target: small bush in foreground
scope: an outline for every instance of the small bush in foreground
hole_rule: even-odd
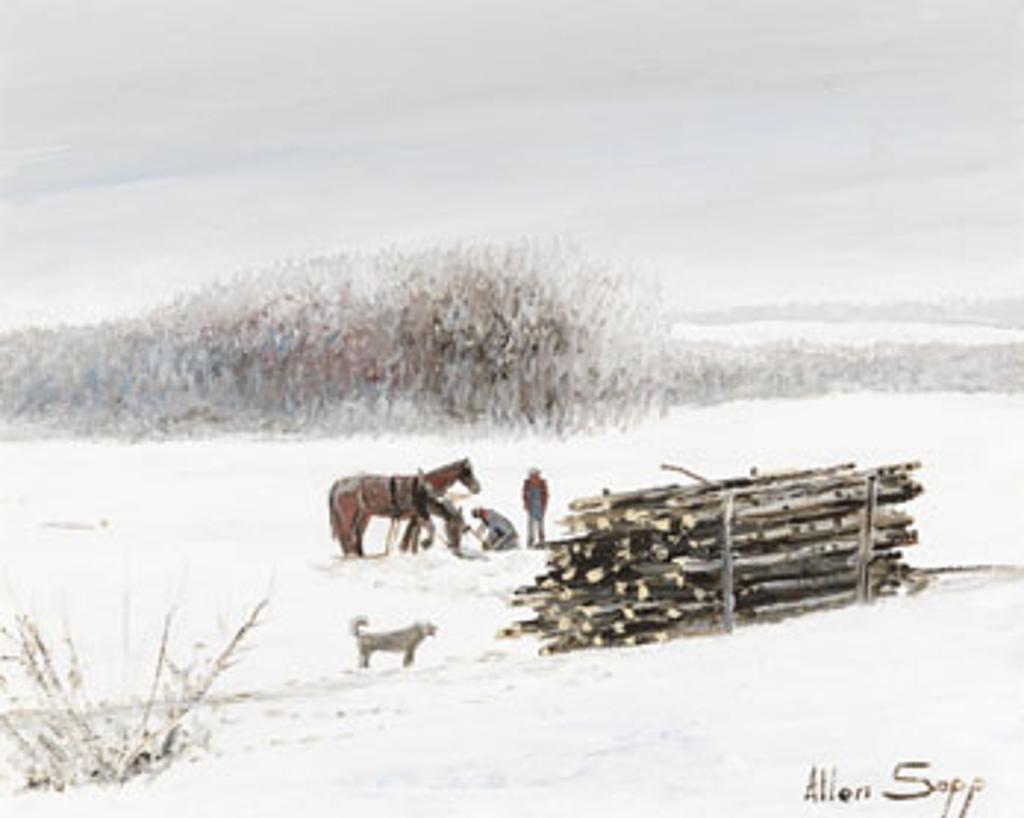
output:
[[[6,706],[0,716],[0,731],[12,741],[14,751],[10,761],[23,777],[26,788],[60,791],[87,783],[120,784],[137,775],[160,772],[187,750],[204,747],[209,735],[194,715],[219,676],[236,662],[241,646],[256,626],[268,600],[259,603],[220,652],[211,659],[182,667],[175,664],[168,654],[172,615],[166,616],[152,680],[146,699],[123,706],[97,705],[88,701],[77,653],[71,638],[65,638],[62,660],[29,616],[18,616],[13,627],[0,629],[9,651],[1,659],[15,670],[0,679],[0,693]]]

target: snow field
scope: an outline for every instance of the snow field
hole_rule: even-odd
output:
[[[116,790],[15,796],[12,770],[1,783],[4,815],[258,815],[355,813],[375,815],[563,815],[570,809],[600,814],[800,815],[939,816],[939,797],[895,805],[880,797],[898,760],[929,760],[936,775],[984,776],[990,785],[978,798],[975,815],[1016,817],[1023,752],[1024,585],[961,583],[917,596],[662,646],[539,658],[532,640],[495,641],[495,630],[527,612],[505,606],[505,595],[541,567],[542,554],[524,552],[458,561],[439,549],[417,556],[341,563],[327,532],[326,490],[336,476],[361,470],[406,471],[468,454],[485,487],[479,501],[518,515],[518,486],[529,465],[541,466],[552,488],[551,523],[577,495],[675,480],[656,468],[667,460],[716,477],[769,468],[854,460],[863,465],[920,457],[926,493],[912,504],[922,542],[907,552],[913,564],[1021,562],[1015,511],[1024,500],[1019,438],[1024,401],[1016,398],[933,396],[859,396],[737,404],[675,413],[632,431],[558,441],[528,438],[454,441],[429,438],[302,441],[234,439],[134,445],[53,441],[0,443],[0,530],[4,544],[0,612],[32,612],[57,637],[66,623],[86,664],[86,679],[98,698],[120,699],[149,682],[163,613],[177,606],[176,653],[187,657],[199,640],[216,649],[268,587],[272,606],[240,663],[219,681],[205,721],[214,729],[211,750],[155,779]],[[376,656],[371,671],[357,671],[348,620],[360,613],[382,628],[426,618],[439,624],[438,636],[422,644],[415,668],[402,672],[397,657]],[[803,802],[811,764],[837,765],[843,782],[873,784],[874,798],[853,806]],[[369,536],[382,543],[387,525],[380,521]]]

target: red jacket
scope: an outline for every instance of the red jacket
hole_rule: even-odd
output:
[[[545,514],[548,502],[548,487],[546,481],[538,475],[529,475],[524,481],[522,489],[523,506],[527,512],[531,512],[531,498],[535,502],[539,499],[541,515]]]

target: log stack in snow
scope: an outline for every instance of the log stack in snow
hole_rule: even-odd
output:
[[[859,472],[853,464],[767,474],[752,473],[750,477],[601,495],[572,501],[567,522],[571,537],[551,543],[547,572],[515,594],[514,603],[533,607],[535,617],[507,628],[502,635],[540,634],[546,653],[589,647],[662,641],[688,634],[732,629],[734,623],[766,621],[897,593],[908,572],[899,549],[917,543],[912,517],[898,507],[923,491],[912,475],[919,463],[903,463]]]

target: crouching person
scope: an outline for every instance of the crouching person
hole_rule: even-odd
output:
[[[514,549],[519,547],[518,535],[512,523],[505,517],[493,509],[482,508],[478,507],[472,510],[471,515],[482,522],[479,534],[486,550],[499,551]]]

